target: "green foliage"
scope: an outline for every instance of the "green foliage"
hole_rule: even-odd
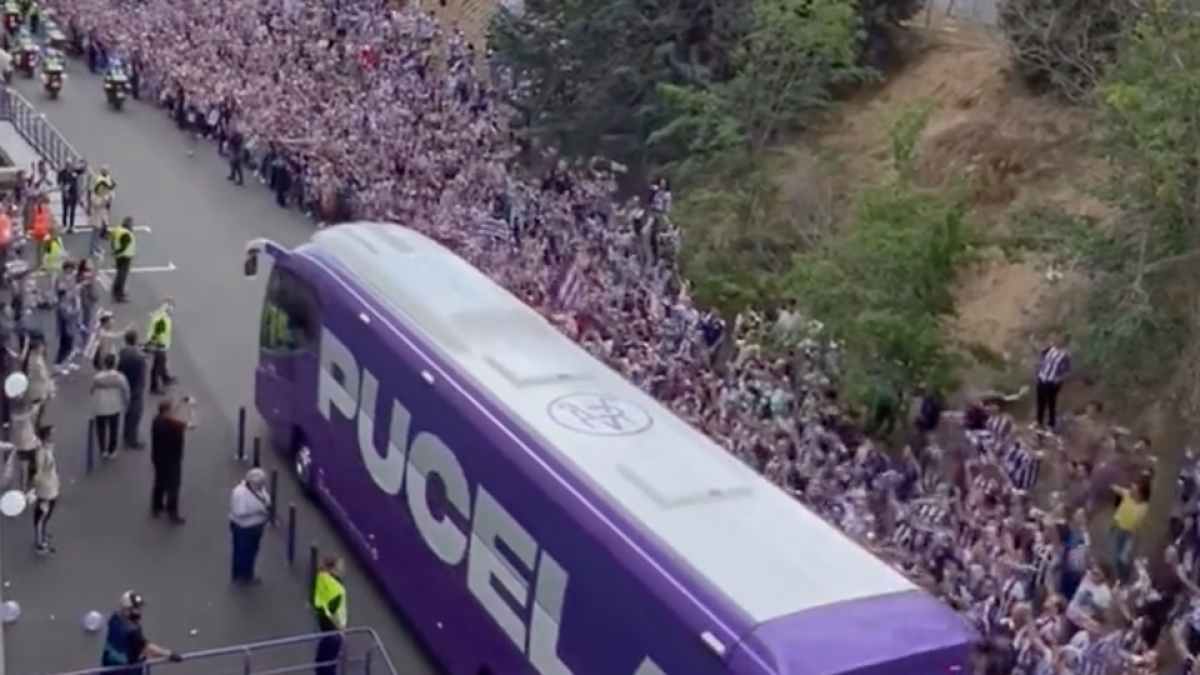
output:
[[[745,153],[769,143],[779,132],[800,127],[845,87],[863,80],[891,49],[888,28],[918,11],[923,0],[566,0],[531,0],[520,17],[501,12],[493,24],[489,42],[499,63],[511,69],[528,86],[512,104],[519,112],[515,123],[524,134],[569,156],[606,156],[641,172],[672,163],[686,177],[697,177],[717,157],[731,158],[738,167]]]
[[[730,177],[723,188],[698,187],[688,192],[674,210],[674,218],[682,223],[704,223],[688,229],[682,263],[685,275],[691,280],[698,299],[725,314],[733,314],[747,307],[765,307],[777,304],[783,290],[781,279],[790,268],[792,253],[815,246],[827,223],[802,218],[781,209],[778,183],[768,167],[757,165]]]
[[[983,242],[982,234],[968,217],[968,186],[939,195],[918,188],[913,181],[914,146],[925,119],[922,110],[904,116],[896,126],[892,176],[858,192],[847,222],[818,248],[796,257],[787,281],[790,294],[807,314],[821,321],[842,344],[840,359],[843,390],[848,399],[866,402],[878,396],[878,390],[898,392],[922,382],[945,391],[953,387],[955,374],[966,353],[945,342],[946,323],[956,315],[952,286],[962,269],[972,261]]]
[[[1200,339],[1200,314],[1196,313],[1200,290],[1200,225],[1197,221],[1200,196],[1197,150],[1200,146],[1200,18],[1190,12],[1161,14],[1155,9],[1131,27],[1120,55],[1096,91],[1099,151],[1110,161],[1110,176],[1100,195],[1120,210],[1111,223],[1088,223],[1051,209],[1032,210],[1016,222],[1018,249],[1046,251],[1087,277],[1089,285],[1072,318],[1077,357],[1084,369],[1104,376],[1097,379],[1109,397],[1129,403],[1162,397],[1163,387],[1187,369],[1188,346]]]
[[[754,157],[783,131],[793,130],[829,105],[833,91],[871,76],[869,70],[861,65],[862,22],[855,5],[848,0],[756,0],[752,7],[750,28],[733,52],[734,75],[728,80],[699,87],[683,87],[667,83],[659,86],[660,96],[668,108],[670,121],[655,131],[648,139],[650,146],[675,148],[677,177],[685,180],[712,172],[714,162],[721,162],[725,173],[741,173],[746,157]]]
[[[1010,49],[1016,74],[1035,91],[1054,94],[1075,102],[1085,101],[1114,59],[1121,39],[1137,15],[1139,5],[1123,0],[1001,0],[999,7],[1000,26]]]

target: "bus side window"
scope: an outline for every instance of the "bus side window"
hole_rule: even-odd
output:
[[[291,351],[312,349],[318,345],[321,329],[317,296],[311,286],[291,270],[277,266],[272,269],[261,318],[260,345],[264,350],[279,351]]]

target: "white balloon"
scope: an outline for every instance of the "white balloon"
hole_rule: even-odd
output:
[[[10,490],[0,495],[0,513],[10,518],[18,516],[24,511],[27,505],[27,499],[25,494],[19,490]]]
[[[20,605],[16,601],[8,600],[0,604],[0,621],[6,624],[14,623],[20,617],[21,611]]]
[[[25,392],[28,386],[28,382],[27,377],[22,373],[18,372],[10,375],[4,380],[4,394],[10,398],[16,398],[22,396]]]
[[[90,633],[98,632],[105,625],[105,618],[99,611],[93,610],[88,612],[83,616],[82,623],[84,630]]]

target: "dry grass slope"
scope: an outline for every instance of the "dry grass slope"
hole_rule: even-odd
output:
[[[445,27],[456,26],[462,30],[468,38],[478,49],[485,46],[488,25],[498,6],[498,0],[446,0],[445,5],[433,3],[433,11]]]
[[[962,30],[918,29],[913,29],[913,60],[901,71],[890,75],[884,84],[848,103],[816,141],[822,152],[839,157],[840,191],[847,195],[856,185],[879,179],[890,157],[889,132],[894,120],[905,110],[925,106],[931,114],[918,144],[920,179],[930,189],[969,177],[973,186],[972,204],[975,216],[992,231],[1003,232],[1013,212],[1034,203],[1055,204],[1082,215],[1103,216],[1103,205],[1084,194],[1083,185],[1097,164],[1087,153],[1088,118],[1080,112],[1027,96],[1007,77],[1007,55],[985,35]],[[1028,359],[1030,332],[1054,318],[1072,280],[1051,284],[1037,261],[1009,262],[995,250],[962,280],[958,293],[961,316],[949,337],[981,346],[1019,362]]]

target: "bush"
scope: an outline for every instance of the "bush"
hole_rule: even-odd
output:
[[[897,59],[892,28],[920,10],[924,0],[730,0],[716,3],[679,0],[658,4],[651,10],[635,0],[529,0],[521,16],[499,12],[488,39],[497,63],[511,70],[524,86],[514,105],[520,112],[514,124],[522,134],[567,156],[586,157],[601,155],[630,167],[635,175],[681,162],[697,151],[690,134],[702,126],[704,152],[714,154],[760,148],[772,142],[776,134],[800,128],[831,100]],[[699,119],[716,115],[717,123]]]
[[[1035,92],[1054,94],[1072,102],[1082,102],[1093,90],[1115,59],[1120,40],[1138,14],[1136,6],[1129,0],[1001,0],[999,7],[1000,28],[1010,49],[1016,75]]]

